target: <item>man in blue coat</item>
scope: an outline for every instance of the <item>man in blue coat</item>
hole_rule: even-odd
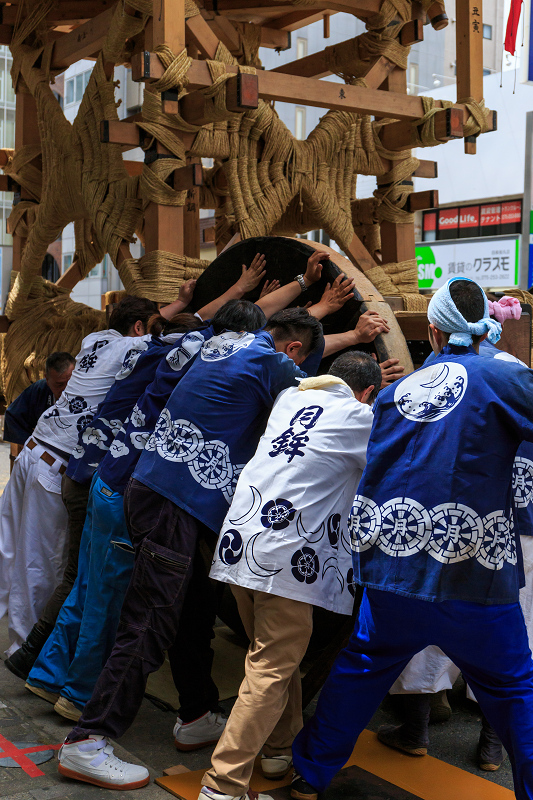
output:
[[[71,376],[76,362],[73,356],[66,352],[53,352],[45,361],[45,378],[37,381],[28,386],[7,408],[5,414],[3,440],[22,445],[32,434],[40,416],[59,399]]]
[[[376,401],[374,424],[367,455],[367,463],[350,516],[355,581],[366,588],[359,617],[347,648],[341,652],[324,687],[315,714],[296,739],[293,753],[297,775],[292,787],[293,798],[314,800],[349,758],[358,736],[399,674],[414,654],[431,644],[437,645],[458,665],[510,756],[518,800],[533,797],[533,665],[524,618],[517,598],[524,578],[512,513],[512,474],[514,457],[522,440],[533,441],[533,371],[504,361],[498,370],[478,353],[480,340],[498,341],[500,325],[489,318],[487,300],[475,282],[456,278],[437,292],[428,307],[430,335],[439,354],[431,366],[419,370],[382,392]]]

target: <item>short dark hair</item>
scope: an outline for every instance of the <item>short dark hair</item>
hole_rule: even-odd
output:
[[[300,307],[285,309],[276,313],[269,318],[267,325],[267,329],[272,335],[275,341],[300,340],[302,343],[304,353],[309,354],[317,348],[323,336],[321,323],[305,309]]]
[[[467,322],[475,323],[484,317],[484,293],[480,286],[473,281],[460,279],[451,282],[449,286],[450,295],[458,310]],[[472,335],[473,343],[476,344],[480,341],[481,336]],[[447,336],[448,338],[452,335],[448,332]]]
[[[158,311],[157,304],[153,301],[143,298],[128,295],[123,298],[112,312],[108,322],[109,329],[114,329],[124,336],[128,335],[129,331],[137,321],[141,321],[145,327],[150,317]]]
[[[212,320],[212,325],[216,335],[226,330],[237,332],[242,331],[254,332],[259,330],[265,326],[266,322],[266,318],[261,308],[252,302],[245,300],[238,300],[234,299],[227,302],[216,312]]]
[[[203,325],[202,320],[193,314],[181,312],[168,320],[160,314],[154,314],[148,319],[147,326],[147,333],[157,336],[162,336],[173,333],[185,333],[191,330],[197,329]]]
[[[467,322],[477,322],[484,317],[484,295],[483,291],[479,285],[473,281],[461,280],[455,280],[449,286],[450,294],[457,308],[460,312]]]
[[[69,353],[65,351],[56,351],[47,357],[45,364],[45,373],[48,374],[52,369],[60,375],[64,373],[71,365],[75,365],[75,358]]]
[[[381,370],[376,360],[369,354],[358,350],[351,350],[340,355],[333,361],[328,373],[344,380],[354,392],[362,392],[373,384],[374,388],[369,398],[370,402],[374,401],[380,389],[382,380],[382,375]]]

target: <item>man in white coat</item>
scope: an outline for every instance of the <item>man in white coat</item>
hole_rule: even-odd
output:
[[[246,674],[224,732],[214,752],[210,769],[205,774],[199,800],[247,798],[255,756],[262,751],[262,770],[266,777],[278,779],[291,770],[291,743],[302,726],[301,684],[299,666],[311,638],[313,604],[348,616],[352,612],[354,592],[350,542],[346,527],[353,495],[366,463],[366,450],[373,418],[370,407],[381,385],[381,368],[365,353],[354,351],[338,356],[327,375],[302,380],[297,388],[289,388],[279,395],[255,455],[243,470],[219,537],[211,577],[230,584],[250,643],[245,665]]]
[[[71,378],[58,401],[42,414],[33,432],[16,461],[10,478],[0,499],[0,617],[8,613],[10,644],[6,666],[19,677],[26,678],[33,662],[54,626],[56,617],[76,577],[79,543],[84,523],[89,486],[82,486],[65,475],[67,463],[80,433],[91,420],[126,359],[148,348],[152,337],[146,335],[146,322],[158,309],[151,300],[126,296],[111,313],[108,330],[92,333],[84,338]],[[177,300],[162,312],[171,317],[188,303],[196,282],[189,282]]]

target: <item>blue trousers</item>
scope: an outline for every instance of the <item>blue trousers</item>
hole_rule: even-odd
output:
[[[125,522],[122,495],[111,491],[99,477],[95,475],[91,488],[80,548],[77,579],[61,610],[54,628],[32,669],[28,682],[65,697],[81,709],[91,696],[96,681],[113,647],[124,597],[134,564],[133,550]]]
[[[324,790],[349,758],[359,735],[368,723],[391,686],[413,655],[430,645],[438,645],[460,669],[469,686],[473,690],[482,710],[502,741],[511,761],[517,800],[531,800],[533,796],[533,663],[522,611],[518,603],[490,606],[461,601],[431,602],[407,598],[389,592],[367,589],[364,594],[358,619],[348,646],[340,653],[322,690],[314,717],[306,724],[295,740],[293,750],[295,768],[309,783],[320,791]]]

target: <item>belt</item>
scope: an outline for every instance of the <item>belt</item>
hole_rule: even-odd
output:
[[[52,467],[58,460],[51,455],[45,450],[39,457],[46,463]],[[31,450],[40,445],[31,438],[27,443],[27,447]],[[59,474],[63,475],[66,471],[66,466],[61,465],[59,469]]]

